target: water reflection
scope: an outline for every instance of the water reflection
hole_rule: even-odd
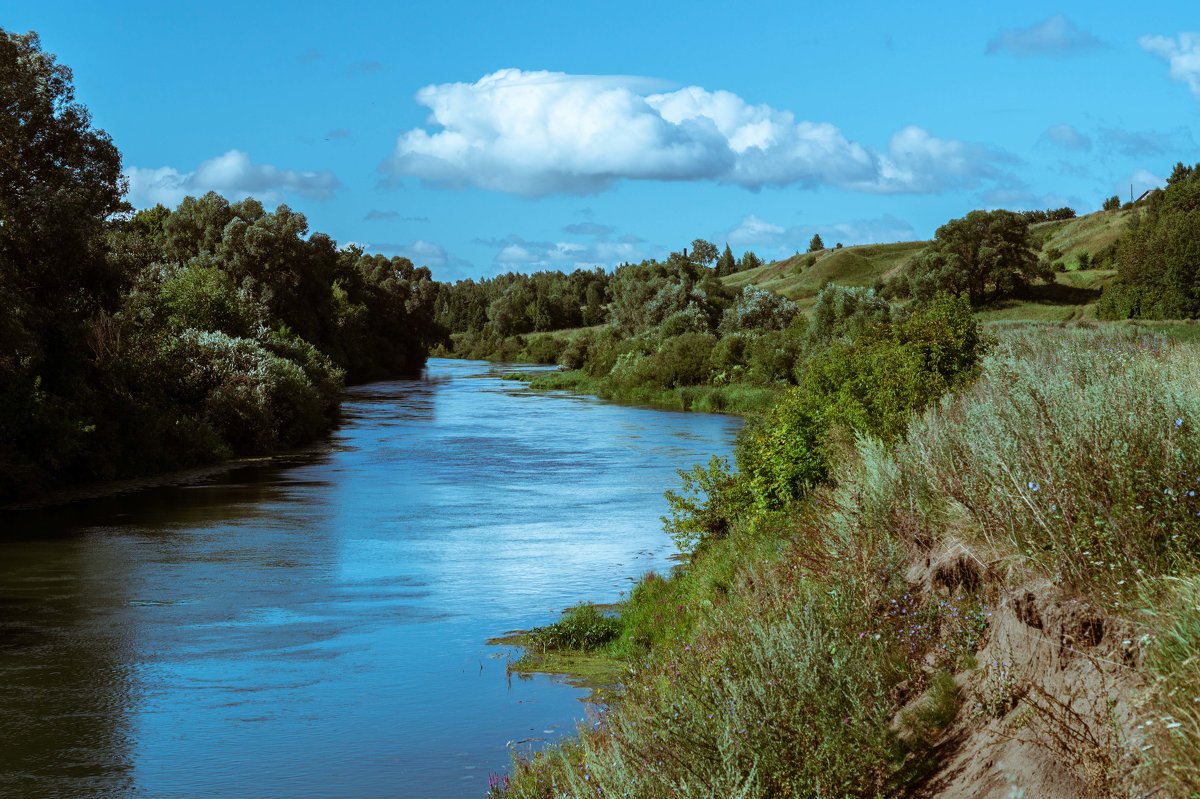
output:
[[[553,739],[581,717],[580,692],[543,678],[507,683],[501,652],[482,643],[499,631],[541,623],[580,599],[615,600],[632,576],[667,566],[670,547],[657,522],[675,469],[728,449],[737,422],[729,418],[656,412],[528,392],[480,362],[432,361],[427,379],[378,384],[348,391],[342,427],[321,448],[274,462],[239,466],[189,483],[0,516],[0,733],[0,794],[35,797],[95,795],[172,797],[377,796],[445,797],[483,795],[487,772],[505,767],[507,740]]]

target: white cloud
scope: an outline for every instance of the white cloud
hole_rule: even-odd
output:
[[[1143,49],[1168,61],[1172,78],[1186,83],[1196,97],[1200,99],[1200,33],[1179,33],[1178,39],[1161,36],[1140,36],[1138,41]]]
[[[1069,124],[1059,124],[1047,128],[1041,136],[1040,140],[1066,150],[1080,152],[1090,151],[1092,144],[1091,139]]]
[[[798,121],[791,112],[748,103],[736,94],[693,87],[653,94],[645,80],[618,76],[592,76],[505,69],[486,76],[476,82],[430,85],[418,91],[417,102],[430,108],[429,129],[417,128],[400,134],[393,155],[381,165],[382,171],[447,187],[475,187],[530,196],[564,193],[583,194],[604,190],[618,180],[716,181],[756,190],[765,186],[837,186],[870,192],[926,192],[971,183],[990,174],[995,153],[987,148],[935,137],[915,126],[898,132],[886,156],[848,139],[831,123]]]
[[[317,199],[329,199],[340,183],[331,171],[306,171],[282,170],[268,164],[254,164],[246,153],[235,149],[201,163],[192,172],[181,172],[172,167],[147,168],[134,166],[125,169],[124,173],[129,180],[128,201],[136,207],[143,208],[159,203],[172,207],[189,195],[198,196],[212,190],[233,200],[251,196],[269,202],[277,201],[285,195],[294,194]]]
[[[1061,13],[1028,27],[1003,30],[990,40],[986,49],[987,55],[1005,51],[1016,56],[1057,56],[1076,55],[1103,47],[1104,43],[1092,34],[1077,27]]]
[[[888,155],[879,157],[879,173],[873,182],[853,187],[879,193],[930,193],[952,188],[964,188],[976,186],[981,180],[1002,177],[997,165],[1015,160],[1002,152],[988,147],[955,140],[940,139],[915,126],[908,126],[895,134],[889,144]]]
[[[916,240],[916,232],[908,222],[891,215],[870,219],[862,219],[822,224],[804,224],[785,227],[749,214],[735,226],[717,239],[728,243],[731,247],[751,249],[760,255],[784,256],[806,248],[813,234],[820,234],[827,245],[832,246],[838,242],[849,245]]]

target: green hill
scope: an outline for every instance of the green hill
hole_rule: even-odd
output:
[[[1031,235],[1043,258],[1062,263],[1067,271],[1057,273],[1054,284],[1034,286],[1027,297],[1002,301],[979,311],[979,317],[986,321],[1034,321],[1053,322],[1095,318],[1095,304],[1103,287],[1117,273],[1112,269],[1085,268],[1096,258],[1114,245],[1126,227],[1132,212],[1129,208],[1111,211],[1102,211],[1073,219],[1042,223],[1031,226]],[[922,251],[929,242],[915,241],[855,246],[797,255],[721,279],[725,285],[735,288],[753,284],[794,300],[807,308],[825,283],[861,287],[900,277],[908,260]]]

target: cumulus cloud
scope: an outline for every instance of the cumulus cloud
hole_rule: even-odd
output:
[[[797,120],[791,112],[748,103],[736,94],[693,87],[658,93],[643,79],[615,76],[592,76],[504,69],[469,83],[429,85],[419,91],[416,100],[430,109],[429,127],[405,131],[380,169],[396,177],[414,177],[442,187],[475,187],[530,196],[560,193],[585,194],[601,191],[619,180],[714,181],[757,190],[765,186],[836,186],[870,192],[927,192],[972,183],[992,172],[995,152],[959,141],[938,139],[920,128],[908,127],[896,134],[886,155],[847,139],[833,124]]]
[[[1092,34],[1079,28],[1061,13],[1028,27],[1002,30],[987,43],[986,54],[1007,53],[1020,57],[1043,56],[1067,56],[1083,54],[1103,47],[1104,43]]]
[[[751,215],[746,216],[735,226],[717,238],[733,247],[751,249],[761,254],[786,255],[806,247],[813,234],[819,233],[824,241],[831,246],[837,242],[849,245],[915,240],[916,232],[909,223],[890,214],[877,218],[846,221],[821,224],[803,224],[786,227]]]
[[[253,196],[268,202],[276,202],[289,193],[316,199],[329,199],[340,184],[333,172],[282,170],[268,164],[254,164],[246,153],[235,149],[215,158],[204,161],[192,172],[182,172],[172,167],[146,168],[134,166],[123,170],[129,181],[128,201],[136,207],[142,208],[161,203],[172,207],[189,195],[195,196],[214,191],[231,199]]]
[[[1047,128],[1040,137],[1040,141],[1050,144],[1065,150],[1080,152],[1090,151],[1092,147],[1091,139],[1069,124],[1059,124]]]
[[[1140,36],[1138,41],[1143,49],[1168,61],[1171,78],[1186,83],[1196,97],[1200,99],[1200,33],[1180,33],[1177,39],[1161,36]]]

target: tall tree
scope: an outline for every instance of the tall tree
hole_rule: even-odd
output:
[[[824,249],[825,246],[819,234],[814,234],[808,246],[808,252],[815,252]]]
[[[0,324],[0,494],[7,475],[29,470],[22,454],[41,449],[40,459],[51,459],[75,449],[90,425],[87,400],[78,394],[89,364],[84,327],[91,319],[115,307],[121,275],[107,257],[102,235],[106,218],[124,207],[120,157],[105,131],[93,129],[89,112],[75,98],[71,71],[42,49],[36,33],[14,34],[0,28],[0,305],[4,310]]]
[[[723,253],[718,259],[716,265],[716,272],[719,277],[723,277],[735,273],[737,269],[737,266],[731,250],[727,242]]]

